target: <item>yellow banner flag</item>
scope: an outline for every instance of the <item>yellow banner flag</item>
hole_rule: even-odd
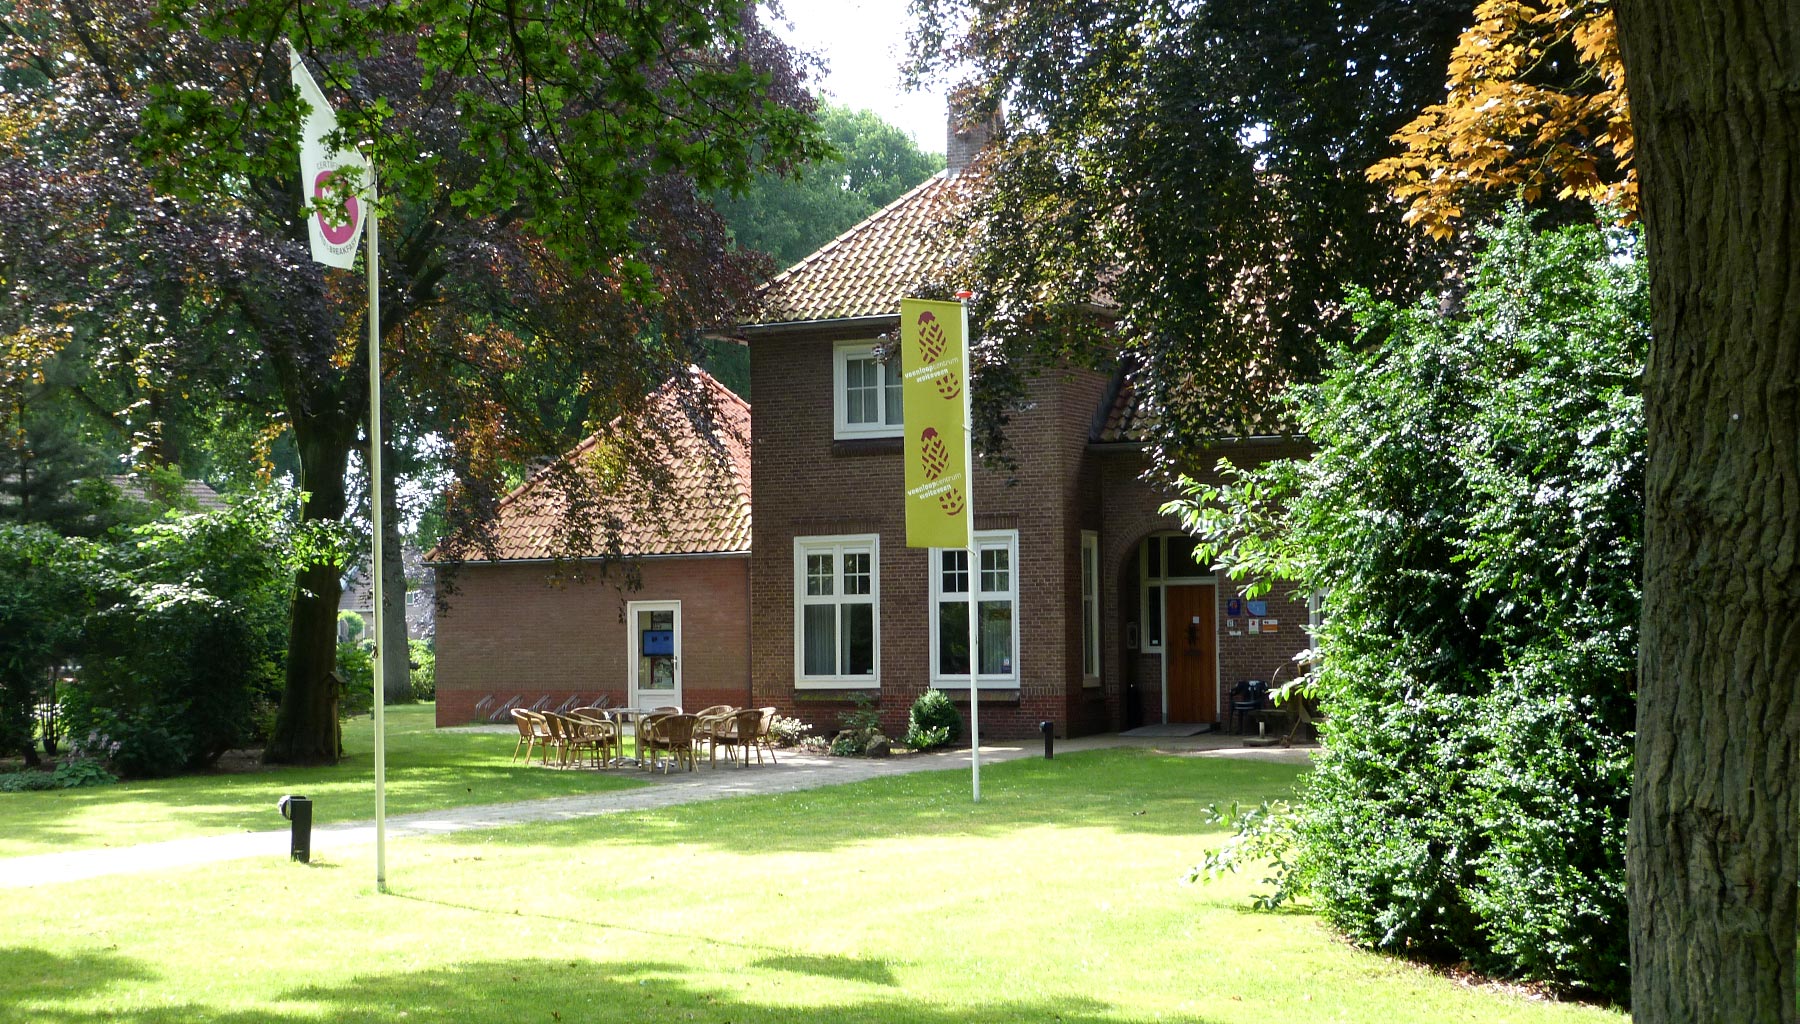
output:
[[[966,548],[970,539],[971,463],[967,425],[968,385],[967,320],[961,302],[903,299],[901,305],[901,353],[904,430],[906,541],[907,547]]]

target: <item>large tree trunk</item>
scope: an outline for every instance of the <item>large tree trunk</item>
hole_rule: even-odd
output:
[[[1635,131],[1652,287],[1655,337],[1646,384],[1649,445],[1645,589],[1635,780],[1628,849],[1634,1017],[1638,1022],[1779,1022],[1796,1020],[1796,934],[1800,833],[1795,754],[1800,735],[1800,358],[1800,5],[1790,0],[1624,0],[1618,10]]]
[[[397,500],[396,474],[397,460],[393,444],[383,444],[383,477],[380,488],[383,518],[383,634],[378,640],[384,675],[383,681],[385,701],[390,704],[411,702],[409,636],[406,618],[406,585]],[[384,419],[384,433],[392,429]]]
[[[263,756],[270,763],[316,764],[335,763],[339,756],[338,692],[331,674],[335,668],[337,611],[341,590],[341,567],[330,563],[313,563],[300,569],[292,605],[285,688],[274,731]],[[302,507],[302,522],[339,522],[346,508],[344,477],[354,435],[333,417],[296,416],[293,423],[307,497]]]

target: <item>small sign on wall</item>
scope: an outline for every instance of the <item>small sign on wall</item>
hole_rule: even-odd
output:
[[[1261,617],[1266,615],[1267,607],[1267,602],[1263,600],[1252,600],[1247,602],[1248,610],[1248,615],[1255,617]]]
[[[1274,633],[1278,631],[1279,620],[1269,618],[1262,619],[1262,630],[1266,633]]]
[[[1247,621],[1247,633],[1254,635],[1261,633],[1262,620],[1258,618],[1249,618]]]
[[[1233,618],[1241,617],[1243,614],[1243,601],[1238,598],[1229,598],[1226,603],[1226,613],[1228,617]]]

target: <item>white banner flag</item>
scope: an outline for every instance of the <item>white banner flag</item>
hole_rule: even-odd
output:
[[[307,211],[312,258],[317,262],[344,269],[352,269],[367,213],[366,202],[374,199],[374,181],[369,162],[358,150],[340,151],[327,147],[326,137],[337,129],[335,114],[290,41],[290,64],[293,85],[307,108],[302,125],[300,161],[302,199]],[[356,195],[335,192],[331,180],[342,170],[356,185]],[[322,210],[314,205],[315,198],[326,198],[332,205]]]

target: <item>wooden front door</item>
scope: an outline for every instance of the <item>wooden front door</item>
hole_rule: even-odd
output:
[[[1178,723],[1212,723],[1218,721],[1216,662],[1217,630],[1215,616],[1215,587],[1211,584],[1198,585],[1173,585],[1165,588],[1166,623],[1165,629],[1167,721]]]

